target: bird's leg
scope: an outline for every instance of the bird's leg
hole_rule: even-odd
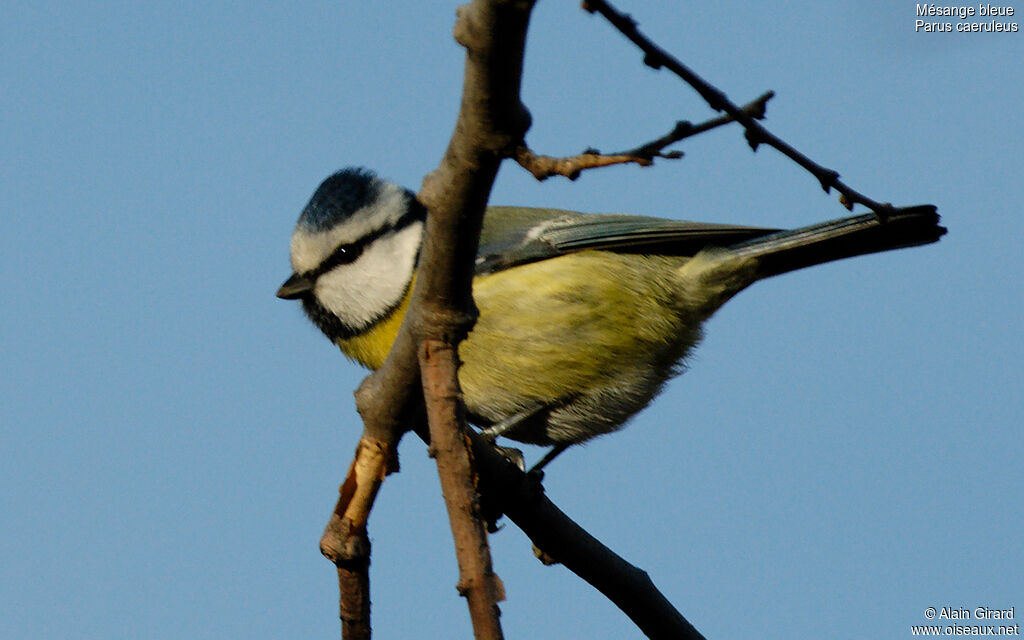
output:
[[[548,464],[569,447],[571,443],[562,443],[552,447],[537,463],[533,465],[527,473],[532,474],[536,473],[541,474],[544,467]]]
[[[496,438],[512,430],[521,424],[536,416],[542,411],[546,409],[545,405],[539,403],[519,411],[491,426],[485,429],[481,430],[480,435],[493,443]]]
[[[547,408],[544,404],[537,403],[519,411],[489,427],[481,430],[480,435],[489,442],[505,457],[514,463],[520,470],[525,471],[525,461],[521,450],[509,447],[498,446],[495,442],[496,438],[509,432],[537,416]]]

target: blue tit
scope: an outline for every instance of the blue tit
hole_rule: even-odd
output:
[[[460,347],[459,379],[470,421],[492,435],[501,434],[518,441],[562,448],[620,428],[655,397],[702,338],[702,324],[730,298],[757,280],[833,260],[936,242],[945,232],[933,206],[899,209],[882,221],[874,214],[857,215],[789,231],[610,214],[588,214],[552,209],[492,206],[485,215],[473,281],[473,296],[479,311],[478,321]],[[325,179],[300,215],[290,245],[293,274],[278,290],[277,297],[300,300],[308,317],[350,358],[372,370],[382,366],[409,305],[427,212],[410,191],[360,168],[348,168]]]

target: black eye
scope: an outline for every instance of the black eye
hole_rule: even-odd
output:
[[[324,263],[322,268],[329,269],[341,265],[354,262],[362,253],[364,245],[360,244],[348,244],[337,247]]]

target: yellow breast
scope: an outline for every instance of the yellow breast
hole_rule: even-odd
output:
[[[347,339],[337,341],[336,343],[345,355],[366,367],[375,370],[381,367],[387,356],[395,339],[410,302],[413,287],[411,282],[402,300],[395,309],[365,332]]]

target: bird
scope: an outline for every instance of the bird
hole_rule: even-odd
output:
[[[684,370],[687,357],[702,339],[704,323],[729,299],[758,280],[834,260],[936,242],[946,233],[934,206],[922,205],[846,217],[791,230],[686,221],[622,214],[591,214],[548,208],[489,206],[485,212],[472,285],[478,320],[458,348],[461,365],[458,376],[469,420],[491,439],[501,436],[520,442],[552,447],[544,463],[570,446],[618,429],[654,399],[668,380]],[[332,174],[320,184],[299,216],[290,241],[291,275],[277,291],[278,298],[300,301],[307,316],[349,358],[372,370],[381,367],[397,334],[411,297],[427,212],[411,191],[362,167],[349,167]]]

